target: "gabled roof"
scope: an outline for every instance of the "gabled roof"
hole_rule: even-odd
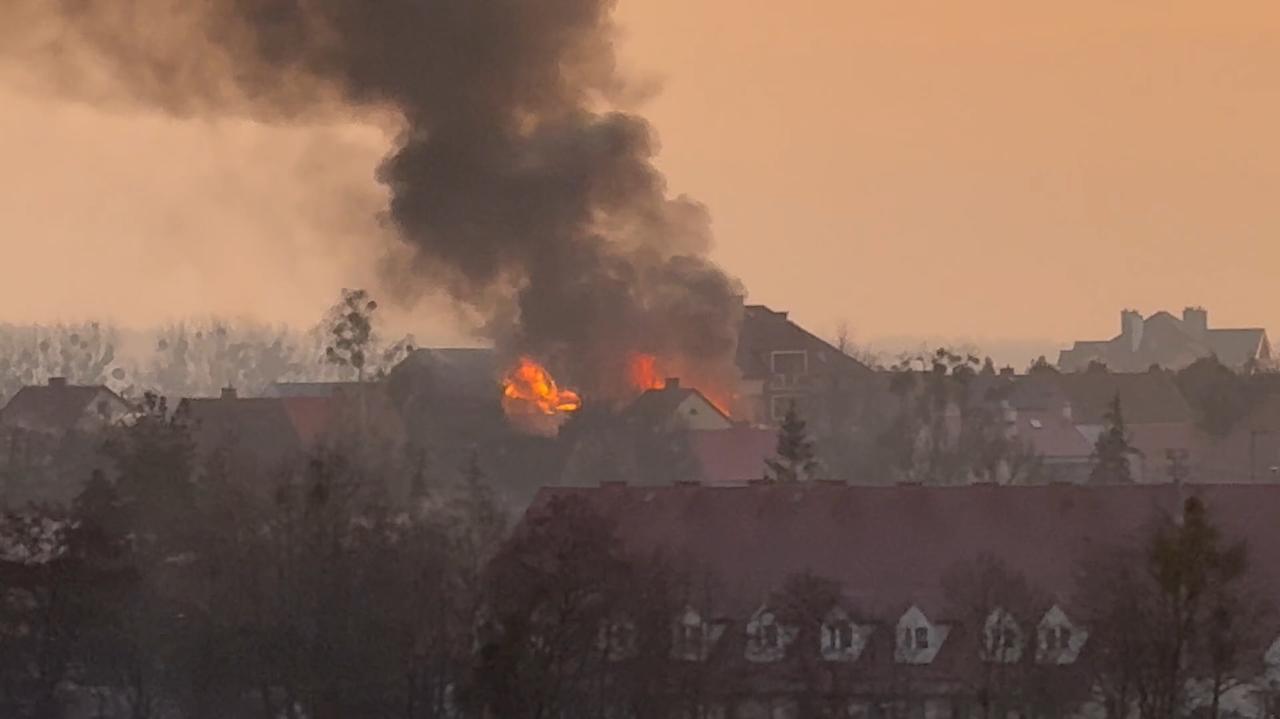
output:
[[[393,394],[398,397],[411,396],[427,400],[472,401],[498,406],[501,395],[499,385],[501,370],[495,350],[487,348],[427,348],[413,351],[393,369],[389,381]]]
[[[1088,460],[1092,455],[1093,447],[1072,421],[1068,420],[1061,411],[1047,410],[1019,410],[1015,419],[1017,437],[1029,442],[1036,452],[1048,460]]]
[[[732,421],[727,415],[695,388],[679,386],[674,387],[668,386],[661,389],[650,389],[641,394],[623,411],[626,420],[649,426],[663,425],[671,421],[682,404],[690,398],[696,398],[712,412],[720,416],[727,423]]]
[[[0,425],[15,426],[41,431],[65,431],[71,429],[90,412],[94,410],[93,403],[98,400],[123,405],[125,401],[104,385],[85,386],[49,384],[22,387],[0,411]]]
[[[1080,562],[1113,544],[1142,541],[1146,527],[1161,513],[1176,512],[1185,496],[1200,496],[1228,538],[1245,539],[1254,555],[1251,578],[1268,597],[1280,594],[1280,485],[1173,485],[1081,486],[1071,485],[939,487],[905,486],[877,487],[816,482],[725,487],[690,486],[652,487],[544,488],[529,511],[537,512],[555,497],[578,496],[615,522],[624,544],[641,551],[660,549],[670,556],[685,557],[695,570],[708,572],[730,617],[746,618],[793,574],[806,571],[841,582],[852,605],[867,609],[878,622],[894,622],[908,605],[918,605],[933,621],[948,622],[957,619],[942,586],[944,578],[960,564],[990,553],[1024,576],[1036,592],[1071,613]]]
[[[744,307],[743,321],[738,336],[737,364],[744,377],[750,379],[764,379],[771,376],[770,352],[782,350],[806,350],[809,354],[809,372],[846,372],[869,376],[872,370],[857,360],[840,351],[829,343],[789,319],[787,312],[775,311],[764,305],[748,305]]]
[[[192,424],[192,436],[203,451],[228,448],[268,463],[284,459],[302,451],[326,431],[330,410],[326,407],[331,401],[325,398],[250,398],[223,397],[219,398],[189,398],[181,401],[178,412]]]
[[[1265,330],[1260,328],[1247,328],[1243,329],[1210,329],[1207,333],[1206,342],[1214,355],[1224,364],[1230,367],[1241,367],[1261,354],[1266,336]]]

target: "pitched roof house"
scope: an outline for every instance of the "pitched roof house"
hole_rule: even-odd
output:
[[[1044,370],[1024,375],[1007,375],[975,378],[970,393],[970,402],[1000,402],[1011,435],[1026,439],[1034,450],[1043,457],[1050,470],[1048,479],[1058,481],[1081,481],[1087,477],[1095,442],[1107,425],[1106,415],[1113,400],[1119,397],[1130,443],[1139,452],[1130,461],[1136,481],[1157,482],[1168,480],[1169,452],[1186,452],[1186,460],[1191,463],[1204,447],[1204,437],[1194,424],[1194,414],[1170,373],[1160,370],[1136,373],[1115,373],[1097,369],[1071,374]],[[1213,477],[1202,477],[1206,481],[1219,481]]]
[[[741,394],[751,407],[749,421],[764,424],[779,424],[791,403],[795,403],[814,425],[839,426],[853,421],[859,409],[859,399],[869,383],[877,383],[876,372],[805,329],[790,319],[787,312],[773,310],[763,305],[746,305],[738,339],[736,361],[743,383]]]
[[[687,661],[723,661],[757,687],[769,685],[758,667],[779,666],[802,651],[819,655],[833,677],[844,676],[850,692],[893,693],[892,681],[909,682],[926,696],[973,691],[972,679],[993,661],[1028,662],[1069,672],[1091,649],[1077,582],[1082,564],[1115,545],[1138,546],[1154,519],[1177,516],[1187,495],[1200,496],[1228,538],[1246,540],[1251,551],[1251,579],[1263,597],[1280,597],[1280,523],[1280,486],[1216,485],[1185,487],[1171,485],[1084,487],[1070,485],[934,487],[912,486],[875,487],[816,482],[714,488],[705,486],[545,488],[529,512],[538,513],[558,499],[575,498],[615,523],[621,543],[643,556],[655,551],[676,558],[707,590],[693,620],[699,624],[713,622],[719,631]],[[800,572],[838,582],[842,595],[821,628],[821,647],[804,647],[785,641],[795,629],[765,633],[775,640],[774,651],[761,655],[758,642],[772,597]],[[950,581],[960,567],[983,555],[995,556],[1030,587],[1035,598],[1020,616],[984,606],[978,618]],[[985,655],[992,632],[1014,639],[994,645],[1014,653],[998,659]],[[1280,627],[1263,625],[1258,631],[1273,635]]]
[[[1121,311],[1121,333],[1110,340],[1096,341],[1077,341],[1071,349],[1063,350],[1059,356],[1058,367],[1064,371],[1077,372],[1087,369],[1091,363],[1101,362],[1114,372],[1142,372],[1155,365],[1169,369],[1180,369],[1203,357],[1215,356],[1226,366],[1239,369],[1257,365],[1268,366],[1272,363],[1271,348],[1265,329],[1259,328],[1221,329],[1208,327],[1208,312],[1202,308],[1185,308],[1181,320],[1162,310],[1144,319],[1140,313],[1130,310]]]
[[[342,390],[323,396],[301,394],[279,397],[239,397],[234,388],[226,388],[218,398],[186,398],[179,403],[178,413],[190,423],[192,436],[199,450],[204,453],[220,449],[232,450],[237,459],[259,469],[270,469],[323,445],[359,432],[362,423],[366,430],[359,441],[362,447],[376,440],[394,447],[403,441],[403,428],[383,389],[372,383],[359,391]]]
[[[662,389],[650,389],[641,394],[623,412],[625,420],[653,429],[722,430],[730,428],[733,423],[727,415],[696,388],[682,387],[678,379],[669,378]]]
[[[121,421],[133,411],[128,403],[107,387],[100,385],[86,386],[70,385],[63,377],[51,377],[46,385],[22,387],[0,411],[0,427],[45,433],[64,433],[72,431],[91,432]]]

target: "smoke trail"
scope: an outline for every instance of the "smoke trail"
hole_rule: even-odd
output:
[[[391,109],[403,119],[403,133],[377,175],[393,194],[387,216],[410,251],[408,265],[389,270],[398,282],[439,287],[488,319],[487,333],[503,345],[562,358],[575,381],[589,390],[609,384],[623,353],[632,349],[677,358],[693,369],[730,365],[737,324],[738,284],[707,259],[711,233],[705,208],[685,198],[669,198],[664,178],[652,162],[657,147],[651,128],[641,117],[601,109],[623,87],[612,46],[612,0],[115,0],[13,0],[0,6],[0,64],[11,61],[64,94],[95,102],[130,102],[182,116],[238,115],[279,123],[307,117]]]

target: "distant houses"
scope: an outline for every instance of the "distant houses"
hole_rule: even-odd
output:
[[[450,483],[473,454],[480,456],[492,480],[519,505],[545,484],[625,481],[643,484],[696,481],[714,485],[741,485],[759,479],[776,448],[778,427],[789,406],[796,406],[818,448],[824,476],[867,484],[910,482],[1082,483],[1089,480],[1097,438],[1106,430],[1108,405],[1118,397],[1125,419],[1134,482],[1280,482],[1280,385],[1264,373],[1248,375],[1234,392],[1249,396],[1225,420],[1205,423],[1205,403],[1219,394],[1217,381],[1272,364],[1270,344],[1263,330],[1209,328],[1207,312],[1190,307],[1180,320],[1164,312],[1146,318],[1126,311],[1120,336],[1104,342],[1081,342],[1063,353],[1059,363],[1079,371],[1061,372],[1041,364],[1025,374],[966,366],[967,378],[946,378],[945,398],[928,398],[935,375],[925,365],[916,370],[914,390],[896,387],[904,371],[869,367],[801,326],[785,312],[762,305],[744,305],[732,385],[715,387],[731,404],[673,376],[666,385],[608,403],[588,403],[557,437],[532,437],[507,421],[499,398],[503,356],[487,348],[432,348],[413,351],[383,379],[375,382],[279,382],[250,398],[229,387],[220,396],[171,399],[169,406],[188,423],[202,457],[226,448],[239,469],[259,475],[341,442],[440,483]],[[47,384],[23,387],[0,411],[0,488],[41,482],[62,437],[79,436],[96,449],[62,475],[82,474],[84,461],[101,461],[99,431],[129,420],[135,408],[104,386],[76,386],[54,377]],[[915,455],[968,451],[964,467],[938,472],[936,463],[916,464]],[[1151,367],[1190,364],[1204,370],[1185,387],[1183,374]],[[1236,370],[1234,374],[1204,358],[1214,358]]]
[[[788,312],[775,310],[763,305],[746,305],[739,336],[736,361],[742,380],[741,395],[749,410],[746,419],[757,424],[778,426],[792,403],[819,429],[835,429],[854,423],[869,399],[869,392],[878,383],[873,370],[790,319]]]
[[[1196,426],[1193,413],[1169,372],[1114,373],[1096,369],[1074,374],[1047,371],[977,378],[972,401],[995,403],[1010,436],[1027,442],[1044,463],[1043,481],[1086,482],[1098,436],[1106,429],[1108,405],[1118,396],[1126,425],[1129,442],[1135,451],[1129,463],[1135,481],[1147,483],[1169,479],[1170,452],[1178,453],[1190,466],[1199,459],[1207,439]]]
[[[69,432],[93,432],[121,421],[132,412],[131,405],[110,389],[101,385],[82,386],[68,384],[65,377],[51,377],[45,385],[26,386],[21,388],[0,411],[0,428],[50,434],[63,434]]]
[[[1209,326],[1208,312],[1204,308],[1190,307],[1184,309],[1181,320],[1164,310],[1145,318],[1137,311],[1123,310],[1120,317],[1120,333],[1109,340],[1079,341],[1059,354],[1058,367],[1065,372],[1082,372],[1094,363],[1099,363],[1116,372],[1142,372],[1154,365],[1168,369],[1180,369],[1201,358],[1214,356],[1225,365],[1237,370],[1270,366],[1273,360],[1270,343],[1265,330],[1261,328],[1213,328]]]

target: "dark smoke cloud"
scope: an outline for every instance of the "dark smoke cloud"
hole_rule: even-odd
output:
[[[44,84],[86,101],[132,103],[182,116],[236,115],[282,123],[313,115],[392,110],[402,118],[402,136],[377,175],[393,194],[387,215],[410,251],[408,260],[388,269],[396,285],[441,288],[488,319],[486,331],[503,346],[556,359],[584,389],[608,391],[628,351],[655,352],[701,377],[730,367],[738,316],[738,284],[705,258],[711,241],[706,209],[684,198],[669,199],[664,179],[654,166],[655,139],[649,124],[634,115],[601,110],[625,86],[616,69],[609,0],[9,0],[0,7],[0,58],[17,61]]]

